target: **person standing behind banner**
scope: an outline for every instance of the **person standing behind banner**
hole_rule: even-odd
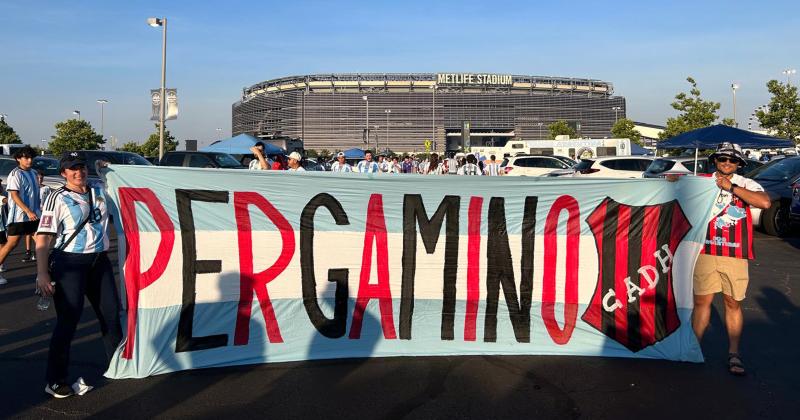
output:
[[[499,176],[503,175],[503,171],[501,169],[501,163],[496,160],[495,155],[490,155],[490,160],[484,163],[484,174],[488,176]]]
[[[272,165],[268,161],[264,151],[265,146],[263,142],[259,141],[254,146],[249,149],[254,154],[255,158],[250,162],[249,167],[250,170],[270,170]]]
[[[42,217],[35,237],[37,258],[37,287],[42,296],[53,298],[57,318],[50,343],[47,361],[45,392],[56,398],[65,398],[77,393],[81,395],[91,389],[80,377],[73,385],[69,385],[68,371],[71,343],[84,307],[84,296],[88,298],[99,320],[106,356],[110,360],[122,338],[119,299],[112,266],[107,254],[109,247],[107,197],[100,182],[88,182],[86,163],[77,152],[67,152],[60,159],[60,171],[66,182],[64,186],[50,193],[43,207]],[[53,241],[56,247],[50,250]]]
[[[372,152],[366,150],[364,160],[359,162],[356,167],[356,172],[365,173],[376,173],[380,171],[377,163],[372,160],[373,158]]]
[[[480,168],[477,164],[475,156],[470,154],[466,156],[466,163],[458,169],[457,175],[478,175],[478,176],[482,175]]]
[[[5,260],[17,245],[22,237],[35,233],[38,226],[41,204],[39,200],[39,184],[35,172],[32,168],[32,160],[36,152],[29,146],[24,146],[14,152],[14,157],[17,161],[18,167],[12,169],[7,178],[7,190],[10,198],[9,203],[9,212],[6,231],[7,241],[0,249],[0,265],[4,264]],[[0,284],[6,284],[7,280],[0,276]]]
[[[342,152],[338,152],[336,156],[337,159],[338,160],[331,165],[331,172],[339,172],[346,173],[353,172],[353,167],[346,162],[345,154]]]
[[[705,243],[696,262],[693,275],[694,297],[694,307],[692,315],[692,325],[699,343],[709,323],[713,298],[716,293],[722,292],[725,309],[725,323],[729,339],[728,354],[728,372],[734,375],[745,375],[745,370],[739,352],[739,343],[743,327],[743,316],[740,303],[745,297],[749,279],[748,260],[753,258],[752,218],[749,206],[766,209],[771,205],[769,197],[757,182],[736,174],[737,169],[746,163],[739,144],[725,142],[720,144],[715,152],[709,156],[709,161],[715,165],[716,171],[713,175],[719,188],[712,211],[714,216],[707,227]]]
[[[296,151],[293,152],[288,155],[288,167],[287,171],[304,172],[305,170],[301,164],[302,156]]]

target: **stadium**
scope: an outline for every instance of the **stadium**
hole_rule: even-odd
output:
[[[402,73],[362,74],[324,74],[287,77],[265,81],[244,89],[241,100],[232,105],[232,135],[245,133],[264,138],[298,138],[304,141],[306,149],[340,150],[354,147],[401,152],[424,151],[427,145],[438,151],[449,151],[471,146],[501,146],[511,138],[527,140],[548,139],[547,125],[558,120],[566,120],[581,137],[598,138],[611,137],[610,131],[616,119],[626,117],[625,97],[614,96],[612,83],[590,79],[479,73]]]

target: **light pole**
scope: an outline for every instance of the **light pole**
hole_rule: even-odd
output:
[[[81,121],[81,114],[79,110],[74,110],[72,113],[76,115],[77,115],[79,121]]]
[[[164,152],[165,108],[166,104],[165,85],[166,63],[167,28],[167,20],[165,17],[159,18],[152,17],[147,19],[148,25],[152,27],[162,27],[162,59],[161,76],[160,99],[159,126],[159,161],[163,156]]]
[[[368,96],[364,95],[361,99],[365,101],[366,108],[365,115],[366,120],[365,125],[365,137],[364,141],[368,146],[369,144],[370,139],[369,132],[370,132],[369,127],[369,100]]]
[[[791,81],[790,83],[791,74],[792,75],[796,73],[796,69],[786,69],[782,71],[782,75],[783,74],[787,76],[787,86],[790,85]]]
[[[734,127],[738,127],[737,119],[736,106],[736,91],[740,86],[736,83],[732,83],[731,85],[733,100],[733,115]]]
[[[615,124],[618,120],[618,113],[622,108],[618,106],[614,106],[616,107],[612,107],[612,109],[615,113]]]
[[[386,115],[386,145],[387,151],[390,147],[389,130],[389,115],[391,112],[390,108],[384,111]]]
[[[105,99],[98,99],[96,103],[100,104],[101,112],[101,138],[105,139],[104,138],[104,104],[108,103],[109,101]]]
[[[436,151],[436,134],[435,111],[435,104],[436,92],[438,88],[438,84],[434,84],[429,87],[432,89],[432,135],[431,139],[432,145],[432,151]]]

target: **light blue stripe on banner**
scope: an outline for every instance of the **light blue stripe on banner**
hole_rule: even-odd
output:
[[[340,202],[349,219],[349,225],[337,226],[325,208],[318,208],[314,221],[316,230],[361,232],[365,229],[367,208],[371,193],[381,193],[387,231],[403,233],[403,202],[405,194],[420,194],[429,217],[434,213],[446,195],[460,196],[460,233],[467,233],[468,213],[471,195],[483,197],[481,231],[486,235],[488,210],[491,197],[504,197],[508,234],[520,234],[526,195],[539,197],[536,221],[544,221],[554,201],[561,195],[569,194],[579,203],[582,234],[591,235],[584,219],[608,196],[620,203],[631,205],[656,205],[678,198],[693,228],[686,238],[699,243],[704,233],[706,216],[710,211],[717,189],[712,179],[689,176],[675,183],[654,179],[539,178],[535,177],[469,177],[343,173],[302,173],[133,166],[111,166],[106,178],[113,198],[117,199],[117,189],[121,187],[145,187],[153,189],[178,230],[178,218],[175,195],[176,188],[190,189],[257,192],[267,198],[295,229],[299,230],[301,212],[311,198],[320,193],[329,193]],[[233,198],[230,193],[228,203],[192,202],[195,230],[212,231],[235,231],[236,227]],[[276,229],[257,208],[250,206],[253,230],[271,231]],[[156,231],[155,224],[147,214],[138,217],[141,231]],[[566,210],[559,224],[559,233],[565,233]],[[536,223],[536,234],[543,234],[545,223]]]
[[[117,351],[105,375],[111,379],[138,378],[186,369],[302,360],[339,358],[441,355],[571,355],[667,359],[679,361],[703,362],[702,353],[691,328],[690,309],[678,309],[681,327],[666,339],[636,353],[609,339],[580,319],[587,305],[580,306],[575,330],[568,344],[558,345],[552,341],[541,318],[541,303],[535,302],[531,309],[531,343],[516,342],[502,297],[498,309],[497,342],[483,342],[484,302],[480,304],[477,320],[477,340],[469,343],[463,340],[465,301],[456,302],[455,341],[440,340],[442,302],[438,300],[415,300],[412,340],[383,340],[377,301],[371,301],[365,314],[360,339],[348,339],[354,304],[351,298],[348,307],[347,333],[339,339],[328,338],[316,332],[305,312],[301,298],[273,300],[273,304],[284,343],[270,343],[266,336],[264,323],[257,301],[253,302],[249,344],[241,346],[233,346],[237,303],[196,304],[194,319],[194,336],[229,334],[228,346],[198,351],[175,353],[175,344],[181,306],[139,310],[138,327],[133,360],[121,359],[121,346]],[[399,300],[394,299],[394,326],[399,335]],[[320,302],[324,312],[332,317],[332,301]],[[561,305],[556,305],[556,319],[563,325]]]

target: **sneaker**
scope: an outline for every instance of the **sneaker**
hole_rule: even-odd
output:
[[[73,389],[69,385],[63,384],[59,384],[55,383],[57,384],[52,384],[46,385],[45,390],[46,393],[51,395],[56,398],[65,398],[74,395]]]
[[[28,251],[27,251],[21,261],[24,262],[28,262],[35,261],[35,257],[32,252]]]
[[[5,278],[0,274],[0,285],[4,285],[8,283],[7,279]]]

